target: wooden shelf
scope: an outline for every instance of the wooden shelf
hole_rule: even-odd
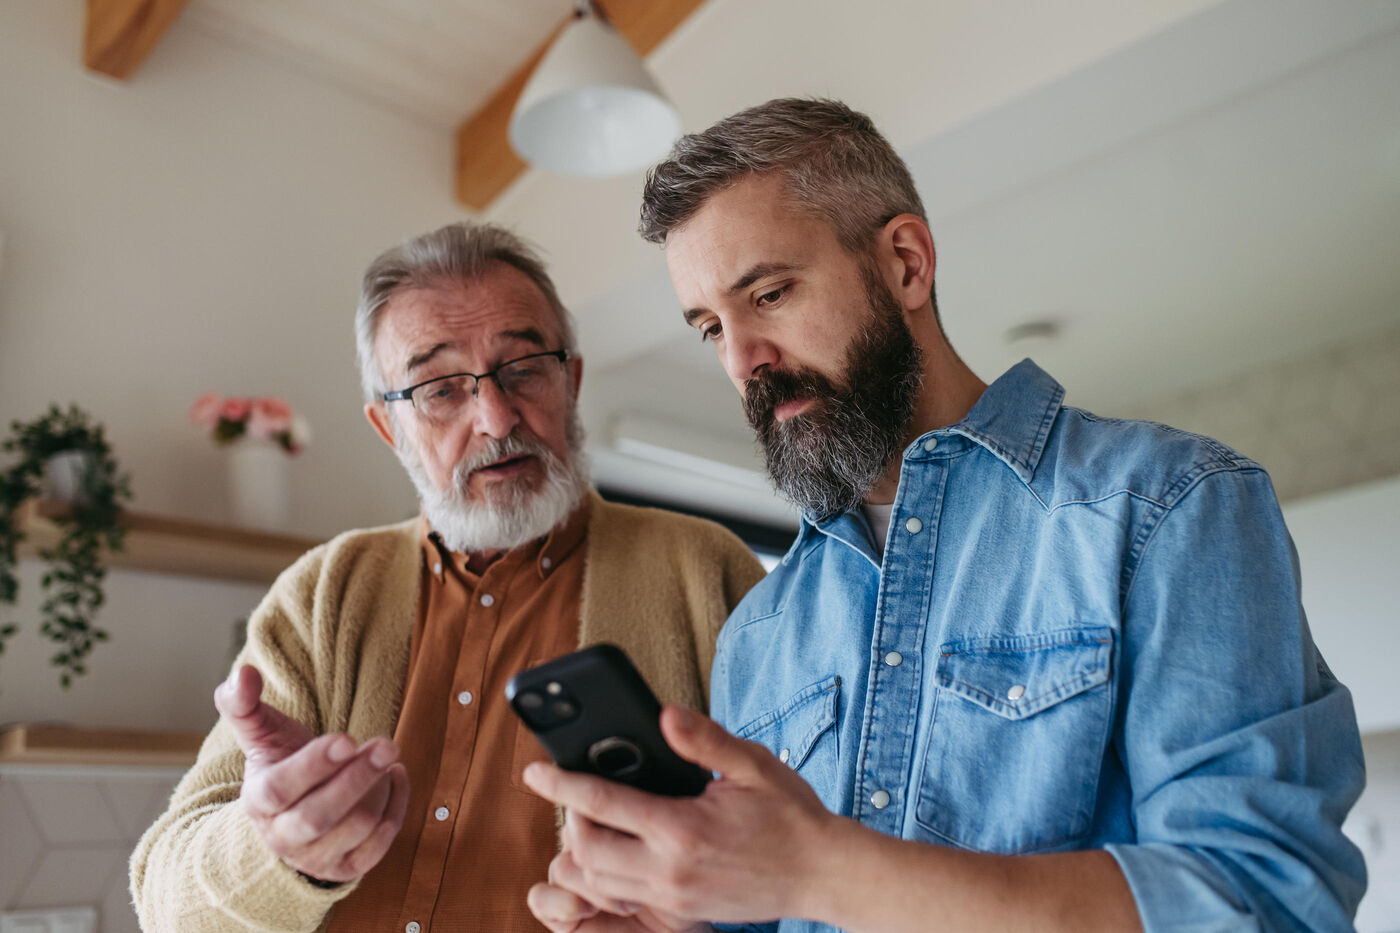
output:
[[[151,732],[129,730],[83,729],[62,726],[23,725],[10,728],[0,734],[0,764],[100,766],[187,767],[193,763],[205,735],[199,733]]]
[[[122,514],[127,530],[122,551],[103,553],[104,566],[190,576],[268,584],[304,553],[322,542],[316,539],[222,526],[127,511]],[[28,503],[21,512],[20,523],[27,533],[21,556],[35,556],[40,548],[52,546],[59,538],[59,525],[53,520],[67,513],[68,503],[39,500]]]

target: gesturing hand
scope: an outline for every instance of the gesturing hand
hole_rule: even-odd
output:
[[[381,860],[401,827],[408,801],[407,772],[397,760],[397,747],[387,738],[373,738],[358,749],[347,734],[313,735],[303,724],[261,701],[262,677],[254,667],[244,665],[214,691],[214,704],[230,725],[246,761],[240,800],[266,845],[289,866],[316,879],[338,882],[355,881]]]
[[[676,799],[656,796],[597,777],[566,772],[552,765],[534,764],[526,770],[525,779],[536,792],[569,810],[564,832],[565,850],[551,866],[550,884],[533,891],[529,905],[557,933],[595,930],[583,918],[592,907],[648,908],[623,926],[618,918],[599,912],[600,930],[676,929],[681,921],[748,922],[802,915],[821,885],[822,856],[836,822],[804,780],[762,746],[733,737],[706,716],[670,706],[663,711],[661,723],[665,739],[680,756],[721,774],[699,797]],[[638,921],[641,916],[660,919],[659,928]]]

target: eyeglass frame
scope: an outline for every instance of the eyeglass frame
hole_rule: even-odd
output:
[[[514,397],[503,388],[498,375],[501,370],[526,360],[544,357],[554,357],[563,365],[574,356],[568,348],[562,348],[557,350],[532,353],[506,361],[490,371],[480,374],[465,372],[452,373],[432,378],[400,390],[387,391],[381,394],[381,400],[386,403],[391,401],[408,400],[416,411],[416,406],[413,402],[412,394],[419,389],[435,382],[467,376],[471,376],[474,380],[471,398],[477,398],[482,379],[494,379],[500,392],[507,397]]]

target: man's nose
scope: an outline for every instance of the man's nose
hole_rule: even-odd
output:
[[[767,335],[752,327],[730,327],[725,330],[722,365],[735,385],[741,385],[764,368],[775,365],[780,359],[778,348]]]
[[[487,378],[478,381],[476,394],[473,400],[471,410],[474,432],[499,439],[508,436],[521,421],[515,400],[500,388],[495,379]]]

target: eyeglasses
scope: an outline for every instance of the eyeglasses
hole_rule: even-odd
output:
[[[419,414],[432,421],[441,422],[451,421],[463,412],[469,400],[476,398],[481,380],[494,379],[501,392],[510,398],[529,401],[544,397],[557,386],[556,379],[571,353],[565,349],[531,354],[507,361],[491,371],[483,374],[459,373],[434,378],[401,390],[385,392],[382,396],[384,402],[408,400]]]

